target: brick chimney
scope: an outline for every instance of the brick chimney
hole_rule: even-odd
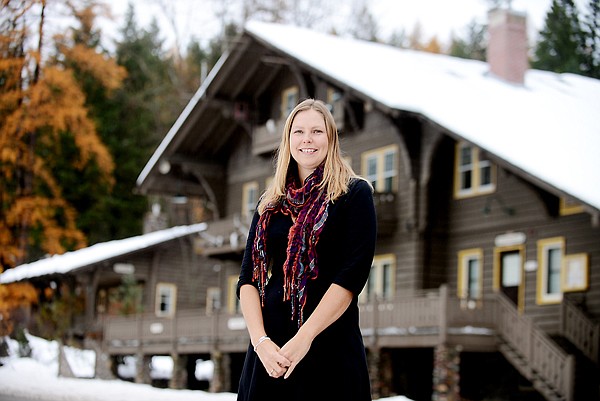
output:
[[[528,67],[528,44],[527,39],[526,16],[511,9],[502,9],[498,8],[490,11],[488,15],[489,21],[488,27],[489,39],[487,54],[487,60],[490,67],[490,72],[494,75],[509,82],[517,84],[524,84],[524,77]]]

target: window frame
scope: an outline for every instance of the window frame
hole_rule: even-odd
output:
[[[459,251],[457,257],[458,261],[457,282],[457,295],[459,299],[469,301],[473,300],[476,301],[480,301],[483,297],[483,248],[472,248]],[[477,273],[478,293],[475,297],[470,295],[471,291],[469,284],[470,284],[470,278],[468,272],[470,265],[467,263],[473,260],[477,260],[478,263],[477,268]]]
[[[373,297],[376,296],[378,301],[391,301],[395,297],[396,269],[396,256],[393,254],[382,254],[380,255],[376,255],[373,259],[371,270],[365,286],[359,295],[359,301],[364,304],[374,301]],[[384,269],[385,265],[389,266],[387,284],[385,279],[386,273]]]
[[[258,202],[259,196],[259,186],[258,181],[251,181],[243,184],[242,189],[242,194],[241,215],[243,218],[250,219],[253,217]],[[251,191],[254,191],[255,198],[251,200]]]
[[[160,282],[156,285],[155,308],[155,315],[158,317],[173,317],[176,311],[177,297],[177,286],[173,283]],[[161,305],[163,304],[162,299],[162,295],[166,291],[170,301],[167,305],[167,309],[163,311]]]
[[[237,275],[230,275],[227,279],[227,307],[228,313],[234,315],[241,314],[241,306],[239,300],[237,296],[237,286],[239,278]]]
[[[380,148],[372,149],[361,154],[361,165],[362,175],[373,184],[375,191],[381,193],[395,193],[398,191],[399,161],[398,159],[399,151],[398,145],[392,144]],[[392,154],[393,165],[391,170],[385,170],[386,155]],[[368,167],[371,160],[375,160],[375,166],[376,170],[374,175],[368,173]],[[388,179],[391,179],[391,188],[386,192],[385,184]]]
[[[456,142],[455,151],[454,182],[454,195],[455,199],[459,199],[488,194],[495,192],[497,179],[497,167],[490,159],[482,159],[483,152],[478,148],[464,141]],[[471,171],[471,186],[467,188],[462,188],[463,176],[463,172]],[[482,171],[485,167],[490,169],[490,184],[481,184]],[[468,148],[471,152],[471,163],[467,164],[462,164],[462,150]]]
[[[560,197],[559,212],[561,216],[566,216],[575,214],[579,214],[585,212],[583,205],[577,201],[570,198]]]
[[[281,113],[282,119],[286,119],[290,113],[298,103],[299,97],[299,87],[294,85],[286,88],[282,91],[281,106]]]
[[[561,236],[556,237],[541,239],[537,241],[537,258],[538,266],[537,270],[536,305],[547,305],[561,303],[563,296],[563,290],[561,285],[562,281],[565,260],[565,238]],[[554,249],[560,250],[560,260],[558,264],[558,271],[555,277],[558,281],[558,291],[553,293],[547,292],[549,277],[548,270],[549,268],[548,251]]]

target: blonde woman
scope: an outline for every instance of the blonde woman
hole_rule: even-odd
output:
[[[260,200],[250,228],[238,285],[241,306],[251,340],[242,371],[238,393],[238,401],[325,400],[364,401],[371,400],[370,385],[364,346],[359,326],[358,295],[368,279],[374,253],[376,234],[376,219],[371,185],[357,175],[341,156],[338,134],[335,122],[326,104],[319,100],[307,99],[296,106],[288,116],[278,151],[275,177]]]

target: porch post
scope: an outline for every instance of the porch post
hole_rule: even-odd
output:
[[[434,349],[433,389],[432,397],[432,401],[461,401],[459,384],[460,374],[460,356],[461,346],[450,347],[445,344],[439,344]]]
[[[172,352],[171,356],[173,360],[173,372],[172,377],[169,383],[169,388],[174,389],[185,389],[187,382],[187,363],[188,355],[181,355],[176,352]]]

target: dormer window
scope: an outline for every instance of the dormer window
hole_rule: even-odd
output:
[[[259,195],[258,188],[258,182],[252,181],[253,182],[248,182],[243,185],[242,202],[242,209],[241,214],[244,219],[251,219],[255,211],[257,204]]]
[[[286,119],[289,114],[297,104],[299,99],[299,91],[297,86],[293,86],[284,90],[282,94],[282,102],[281,107],[282,119]]]
[[[455,169],[455,198],[461,198],[491,193],[495,191],[496,171],[495,165],[489,160],[481,150],[464,142],[457,144],[456,148]]]
[[[397,164],[397,157],[398,149],[396,145],[392,145],[365,152],[362,156],[362,166],[363,176],[372,183],[375,191],[385,193],[397,191],[397,178],[398,173]]]
[[[576,201],[571,198],[560,197],[560,215],[563,216],[581,213],[585,211],[581,203]]]
[[[344,122],[345,118],[344,113],[344,106],[342,93],[338,90],[330,86],[327,90],[327,98],[326,102],[330,108],[330,110],[334,118],[338,130],[344,130]]]

